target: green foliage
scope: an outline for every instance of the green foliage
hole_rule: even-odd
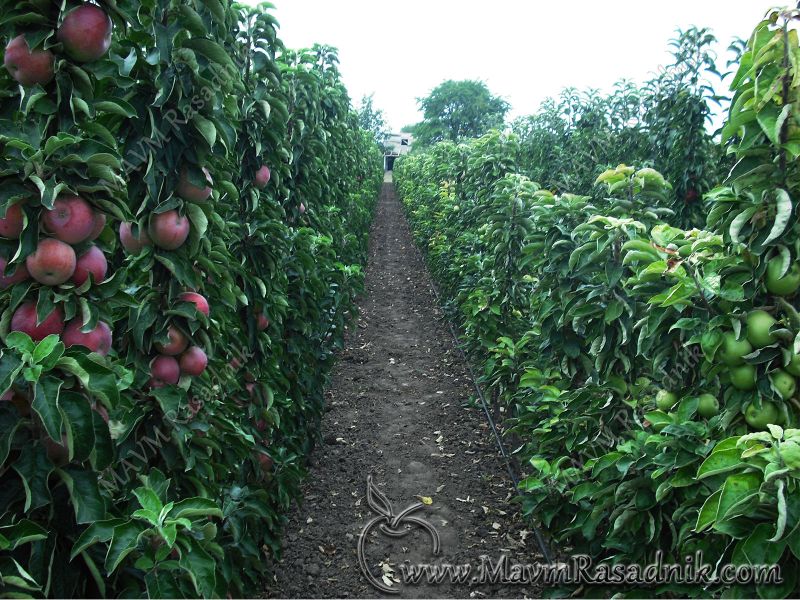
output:
[[[664,562],[679,563],[699,550],[710,565],[779,564],[784,581],[779,585],[713,585],[707,588],[664,585],[645,592],[660,596],[783,597],[797,595],[800,560],[796,450],[799,405],[794,377],[800,374],[800,317],[795,308],[799,295],[793,281],[800,233],[793,207],[799,179],[791,129],[800,121],[797,99],[798,39],[792,26],[799,11],[771,11],[749,40],[732,87],[734,98],[722,136],[737,165],[723,185],[706,195],[710,211],[706,230],[677,227],[688,216],[675,201],[676,185],[654,168],[590,162],[576,178],[549,162],[530,164],[530,138],[492,134],[461,144],[444,143],[397,161],[394,174],[417,242],[424,249],[428,263],[489,393],[504,409],[506,434],[512,437],[525,471],[519,499],[526,514],[542,523],[558,545],[608,563],[652,563],[660,551]],[[593,195],[554,193],[521,175],[535,168],[548,181],[579,181],[593,175]],[[675,75],[662,109],[668,114],[698,81]],[[677,140],[663,149],[671,169],[684,160],[703,166],[708,154],[690,156]],[[677,53],[708,43],[701,29],[677,44]],[[556,131],[533,128],[540,140]],[[682,107],[704,113],[703,107],[690,101]],[[788,277],[788,283],[775,287],[775,277]]]
[[[515,120],[511,127],[520,139],[520,170],[547,189],[591,195],[597,201],[603,196],[595,186],[595,178],[606,169],[624,163],[652,166],[673,183],[671,208],[675,211],[674,226],[700,227],[706,218],[702,198],[728,170],[722,149],[713,140],[710,131],[712,108],[723,100],[714,91],[712,78],[719,78],[714,56],[708,48],[715,40],[706,29],[690,28],[679,33],[671,43],[674,60],[641,87],[623,79],[607,95],[594,90],[580,91],[573,88],[566,89],[556,98],[547,99],[536,114]]]
[[[371,133],[378,144],[383,147],[389,134],[382,110],[375,108],[373,102],[373,95],[364,95],[361,100],[358,109],[358,118],[360,128]]]
[[[484,82],[468,80],[460,81],[448,80],[433,89],[427,97],[418,99],[419,108],[423,112],[424,120],[412,128],[416,144],[424,146],[445,140],[456,141],[480,136],[491,129],[502,128],[506,114],[510,108],[509,104],[499,97],[493,96]]]
[[[78,194],[107,219],[97,240],[76,245],[78,254],[93,243],[108,257],[109,273],[105,281],[47,286],[27,279],[0,292],[0,594],[17,597],[101,597],[112,596],[195,597],[248,596],[263,590],[265,556],[278,552],[284,512],[299,493],[306,454],[316,442],[329,370],[362,287],[368,225],[381,179],[381,153],[370,133],[362,130],[339,75],[335,51],[324,46],[288,51],[277,37],[277,23],[268,4],[253,8],[225,1],[99,2],[115,22],[111,52],[94,63],[77,64],[64,57],[53,31],[71,6],[28,0],[10,6],[0,26],[0,38],[6,41],[25,31],[32,47],[49,47],[56,56],[56,79],[43,86],[21,89],[3,68],[0,74],[0,215],[22,201],[25,218],[21,239],[0,239],[0,256],[9,261],[8,273],[23,263],[44,236],[42,217],[60,194]],[[11,317],[22,303],[36,300],[40,318],[57,309],[89,331],[100,321],[110,326],[114,341],[107,357],[51,335],[37,342],[11,329]],[[163,387],[151,380],[150,363],[172,327],[209,355],[206,372]],[[132,222],[133,232],[146,232],[156,216],[174,209],[189,220],[188,241],[173,251],[149,245],[136,255],[123,251],[117,233],[120,222]],[[207,184],[203,168],[209,170],[213,192],[208,200],[192,200],[177,193],[182,171],[199,188]],[[190,290],[203,295],[212,309],[208,318],[179,296]],[[255,173],[266,164],[272,173],[265,190],[254,185]]]

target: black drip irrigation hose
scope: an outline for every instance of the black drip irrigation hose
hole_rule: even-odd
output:
[[[479,398],[497,446],[504,460],[507,470],[516,490],[519,490],[519,478],[512,466],[512,460],[506,449],[490,410],[484,394],[478,382],[471,364],[456,333],[452,323],[445,314],[444,318],[452,337],[454,345],[458,350]],[[538,526],[532,520],[531,524],[537,544],[546,563],[553,564],[552,556],[548,546],[544,539]],[[429,279],[431,290],[438,306],[444,310],[436,284],[433,280]],[[422,263],[426,264],[423,255],[416,243],[413,243],[415,250]],[[390,185],[394,186],[393,181]]]

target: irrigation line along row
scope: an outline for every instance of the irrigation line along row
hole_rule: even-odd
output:
[[[451,321],[447,316],[439,294],[437,285],[433,280],[429,279],[431,287],[436,303],[443,311],[444,319],[452,336],[453,342],[460,354],[482,405],[484,413],[491,429],[497,446],[504,460],[509,475],[515,487],[519,492],[519,478],[512,466],[511,458],[507,450],[493,418],[484,394],[472,367],[471,363],[468,359]],[[531,524],[537,544],[546,562],[552,564],[552,557],[548,546],[544,539],[538,526],[532,520]],[[414,248],[422,262],[426,264],[422,252],[414,242]]]

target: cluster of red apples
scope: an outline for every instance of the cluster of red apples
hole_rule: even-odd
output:
[[[56,40],[60,43],[64,53],[71,60],[81,63],[90,63],[103,57],[110,48],[113,25],[108,15],[99,7],[93,4],[86,3],[68,12],[56,32]],[[4,64],[11,75],[19,84],[25,87],[48,84],[54,78],[56,57],[50,49],[31,49],[23,33],[12,40],[5,49]]]
[[[150,363],[150,372],[151,378],[149,384],[151,388],[157,388],[178,383],[181,375],[196,377],[204,372],[208,363],[208,359],[204,350],[198,346],[191,345],[188,337],[172,323],[167,329],[168,343],[154,344],[159,353]],[[180,301],[193,303],[197,310],[208,317],[210,313],[210,308],[206,298],[195,292],[184,292],[179,297]]]
[[[156,343],[155,347],[158,353],[150,362],[150,388],[157,388],[178,383],[182,375],[194,377],[201,375],[207,367],[208,361],[206,352],[198,346],[190,345],[190,341],[186,334],[174,324],[170,323],[167,330],[168,341],[164,343]],[[168,251],[174,251],[182,247],[188,239],[191,229],[190,220],[174,209],[165,212],[150,214],[148,229],[136,228],[133,223],[123,222],[120,226],[120,241],[129,254],[139,255],[146,246],[153,246]],[[202,170],[206,180],[206,186],[198,186],[191,182],[188,174],[188,170],[185,166],[181,171],[175,194],[185,201],[201,204],[207,202],[213,193],[211,186],[214,182],[205,166]],[[192,303],[198,311],[208,317],[210,313],[210,307],[206,298],[194,291],[183,292],[179,297],[179,301]]]
[[[7,263],[5,258],[0,257],[0,290],[31,278],[45,286],[57,286],[68,283],[81,288],[90,278],[95,284],[106,279],[108,264],[103,251],[93,243],[105,227],[106,221],[105,215],[98,213],[80,196],[62,196],[55,201],[53,209],[42,211],[40,226],[47,236],[41,236],[35,251],[27,257],[24,264],[19,264],[9,276],[4,275]],[[21,305],[12,316],[11,330],[24,332],[34,340],[39,341],[52,334],[61,335],[65,346],[81,345],[106,356],[111,346],[111,329],[106,323],[98,322],[95,328],[88,332],[82,332],[82,319],[75,319],[65,324],[62,309],[57,305],[42,322],[38,322],[36,304],[29,301]],[[23,232],[25,213],[22,202],[8,207],[4,218],[0,219],[0,236],[9,239],[18,239]]]
[[[35,251],[9,275],[5,275],[7,260],[0,256],[0,290],[31,278],[43,285],[56,286],[68,283],[80,288],[91,278],[95,284],[105,279],[108,267],[105,255],[93,242],[100,235],[106,224],[106,215],[96,212],[85,199],[74,195],[65,195],[57,198],[52,209],[43,211],[39,224],[46,235],[40,237]],[[85,4],[68,12],[55,35],[65,54],[74,61],[85,63],[97,60],[106,54],[111,44],[112,22],[103,10],[92,4]],[[21,305],[12,316],[11,330],[25,332],[37,341],[51,334],[61,335],[65,346],[82,345],[105,356],[111,348],[111,330],[107,323],[99,322],[93,330],[84,333],[81,319],[75,319],[65,324],[62,310],[58,305],[42,322],[38,322],[35,302],[28,302]],[[24,35],[19,35],[6,46],[3,63],[13,78],[22,86],[47,85],[54,77],[55,57],[50,50],[31,50]],[[21,236],[25,222],[25,201],[9,206],[0,222],[0,237],[15,240]]]
[[[7,260],[0,255],[0,291],[31,278],[45,286],[73,285],[81,288],[90,278],[95,285],[106,278],[108,265],[103,251],[93,243],[106,226],[106,215],[95,211],[85,199],[75,195],[65,195],[57,198],[52,209],[44,209],[39,216],[41,234],[36,249],[6,277]],[[90,63],[104,57],[110,48],[113,25],[108,15],[97,4],[85,3],[69,11],[56,31],[56,39],[65,57],[77,63]],[[11,330],[24,332],[37,342],[52,334],[59,335],[66,347],[79,345],[106,356],[112,347],[112,328],[100,320],[92,331],[85,332],[80,318],[65,323],[63,309],[58,305],[40,322],[35,301],[21,304],[12,316]],[[150,362],[150,386],[155,388],[178,383],[181,375],[198,376],[207,368],[208,359],[204,349],[193,345],[181,329],[170,323],[167,330],[168,343],[154,344],[158,353]],[[150,215],[146,229],[127,222],[121,223],[119,230],[120,243],[130,254],[137,255],[148,245],[168,251],[178,250],[187,241],[191,228],[189,219],[176,209]],[[52,44],[50,49],[31,49],[23,33],[11,40],[6,47],[3,62],[10,75],[23,87],[45,86],[55,78],[57,44]],[[202,167],[207,186],[196,186],[190,179],[188,170],[185,166],[181,171],[175,194],[185,201],[202,204],[208,201],[213,191],[211,173]],[[25,211],[25,201],[9,206],[0,222],[0,237],[12,240],[19,239],[25,227],[26,216],[32,217],[33,211]],[[208,300],[192,290],[179,295],[179,301],[191,303],[208,318],[210,312]],[[270,169],[263,165],[255,174],[253,186],[264,190],[270,179]],[[269,323],[263,314],[258,316],[258,329],[265,329]]]

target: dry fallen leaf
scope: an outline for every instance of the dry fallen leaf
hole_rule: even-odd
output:
[[[415,497],[419,499],[424,505],[432,505],[433,501],[431,497],[423,496],[416,495]]]
[[[387,587],[391,587],[395,583],[399,583],[400,580],[396,577],[394,570],[389,563],[382,561],[379,565],[382,571],[382,579],[384,583]]]

